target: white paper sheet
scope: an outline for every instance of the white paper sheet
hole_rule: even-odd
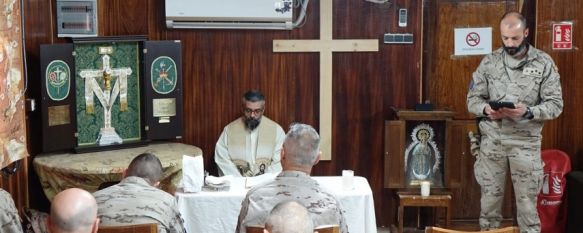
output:
[[[183,164],[182,162],[183,167],[182,171],[183,177],[182,181],[183,185],[183,191],[187,193],[192,192],[200,192],[204,183],[204,168],[203,155],[194,157],[186,155],[183,155]]]

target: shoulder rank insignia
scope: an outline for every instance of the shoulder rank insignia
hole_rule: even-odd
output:
[[[538,77],[542,77],[543,72],[542,71],[542,70],[535,68],[524,68],[523,70],[523,74],[525,75]]]

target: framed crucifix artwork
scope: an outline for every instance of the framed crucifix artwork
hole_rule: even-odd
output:
[[[73,39],[73,43],[41,45],[41,68],[43,72],[41,109],[43,125],[43,152],[65,149],[74,149],[80,152],[112,149],[142,144],[151,140],[180,138],[182,134],[182,115],[181,62],[180,41],[148,41],[142,35],[129,37],[106,37]]]

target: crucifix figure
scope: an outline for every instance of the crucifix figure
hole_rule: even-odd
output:
[[[320,97],[319,122],[321,142],[322,160],[330,160],[332,153],[331,149],[332,139],[332,52],[371,52],[378,51],[378,39],[362,39],[358,40],[352,39],[346,39],[334,40],[332,37],[332,8],[332,0],[320,0],[320,40],[273,40],[273,52],[319,52],[320,56],[320,88],[319,93]]]
[[[123,141],[121,137],[116,133],[115,129],[111,124],[111,111],[117,96],[120,95],[120,111],[124,111],[127,110],[127,78],[132,72],[131,68],[118,68],[112,69],[110,66],[110,58],[108,54],[103,54],[102,59],[102,70],[83,70],[80,72],[80,76],[85,79],[85,94],[86,112],[91,115],[94,111],[93,99],[95,95],[103,108],[103,115],[104,125],[100,130],[99,136],[97,140],[100,146],[116,144],[121,144]],[[103,90],[97,82],[97,78],[103,78]],[[111,84],[112,79],[116,77],[114,85],[112,90]]]

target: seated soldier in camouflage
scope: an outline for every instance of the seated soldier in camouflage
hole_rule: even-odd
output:
[[[109,226],[148,223],[154,222],[158,224],[158,233],[184,233],[183,219],[178,211],[175,198],[171,195],[157,188],[162,175],[162,166],[160,161],[155,155],[148,153],[144,153],[139,155],[133,159],[128,168],[124,174],[124,178],[120,183],[94,193],[98,206],[98,215],[101,220],[101,226]]]
[[[348,230],[340,204],[333,195],[323,190],[317,182],[309,176],[313,166],[318,163],[321,152],[319,151],[320,139],[318,134],[315,129],[308,125],[302,124],[295,124],[291,126],[285,138],[281,154],[281,162],[283,170],[273,181],[261,186],[251,189],[242,203],[236,232],[241,233],[246,233],[246,226],[260,226],[265,224],[269,211],[277,204],[283,201],[291,200],[296,201],[306,207],[309,211],[315,227],[326,225],[339,225],[342,233],[348,232]]]
[[[2,189],[0,189],[0,232],[13,233],[21,233],[23,232],[21,223],[19,215],[14,203],[10,194]]]

